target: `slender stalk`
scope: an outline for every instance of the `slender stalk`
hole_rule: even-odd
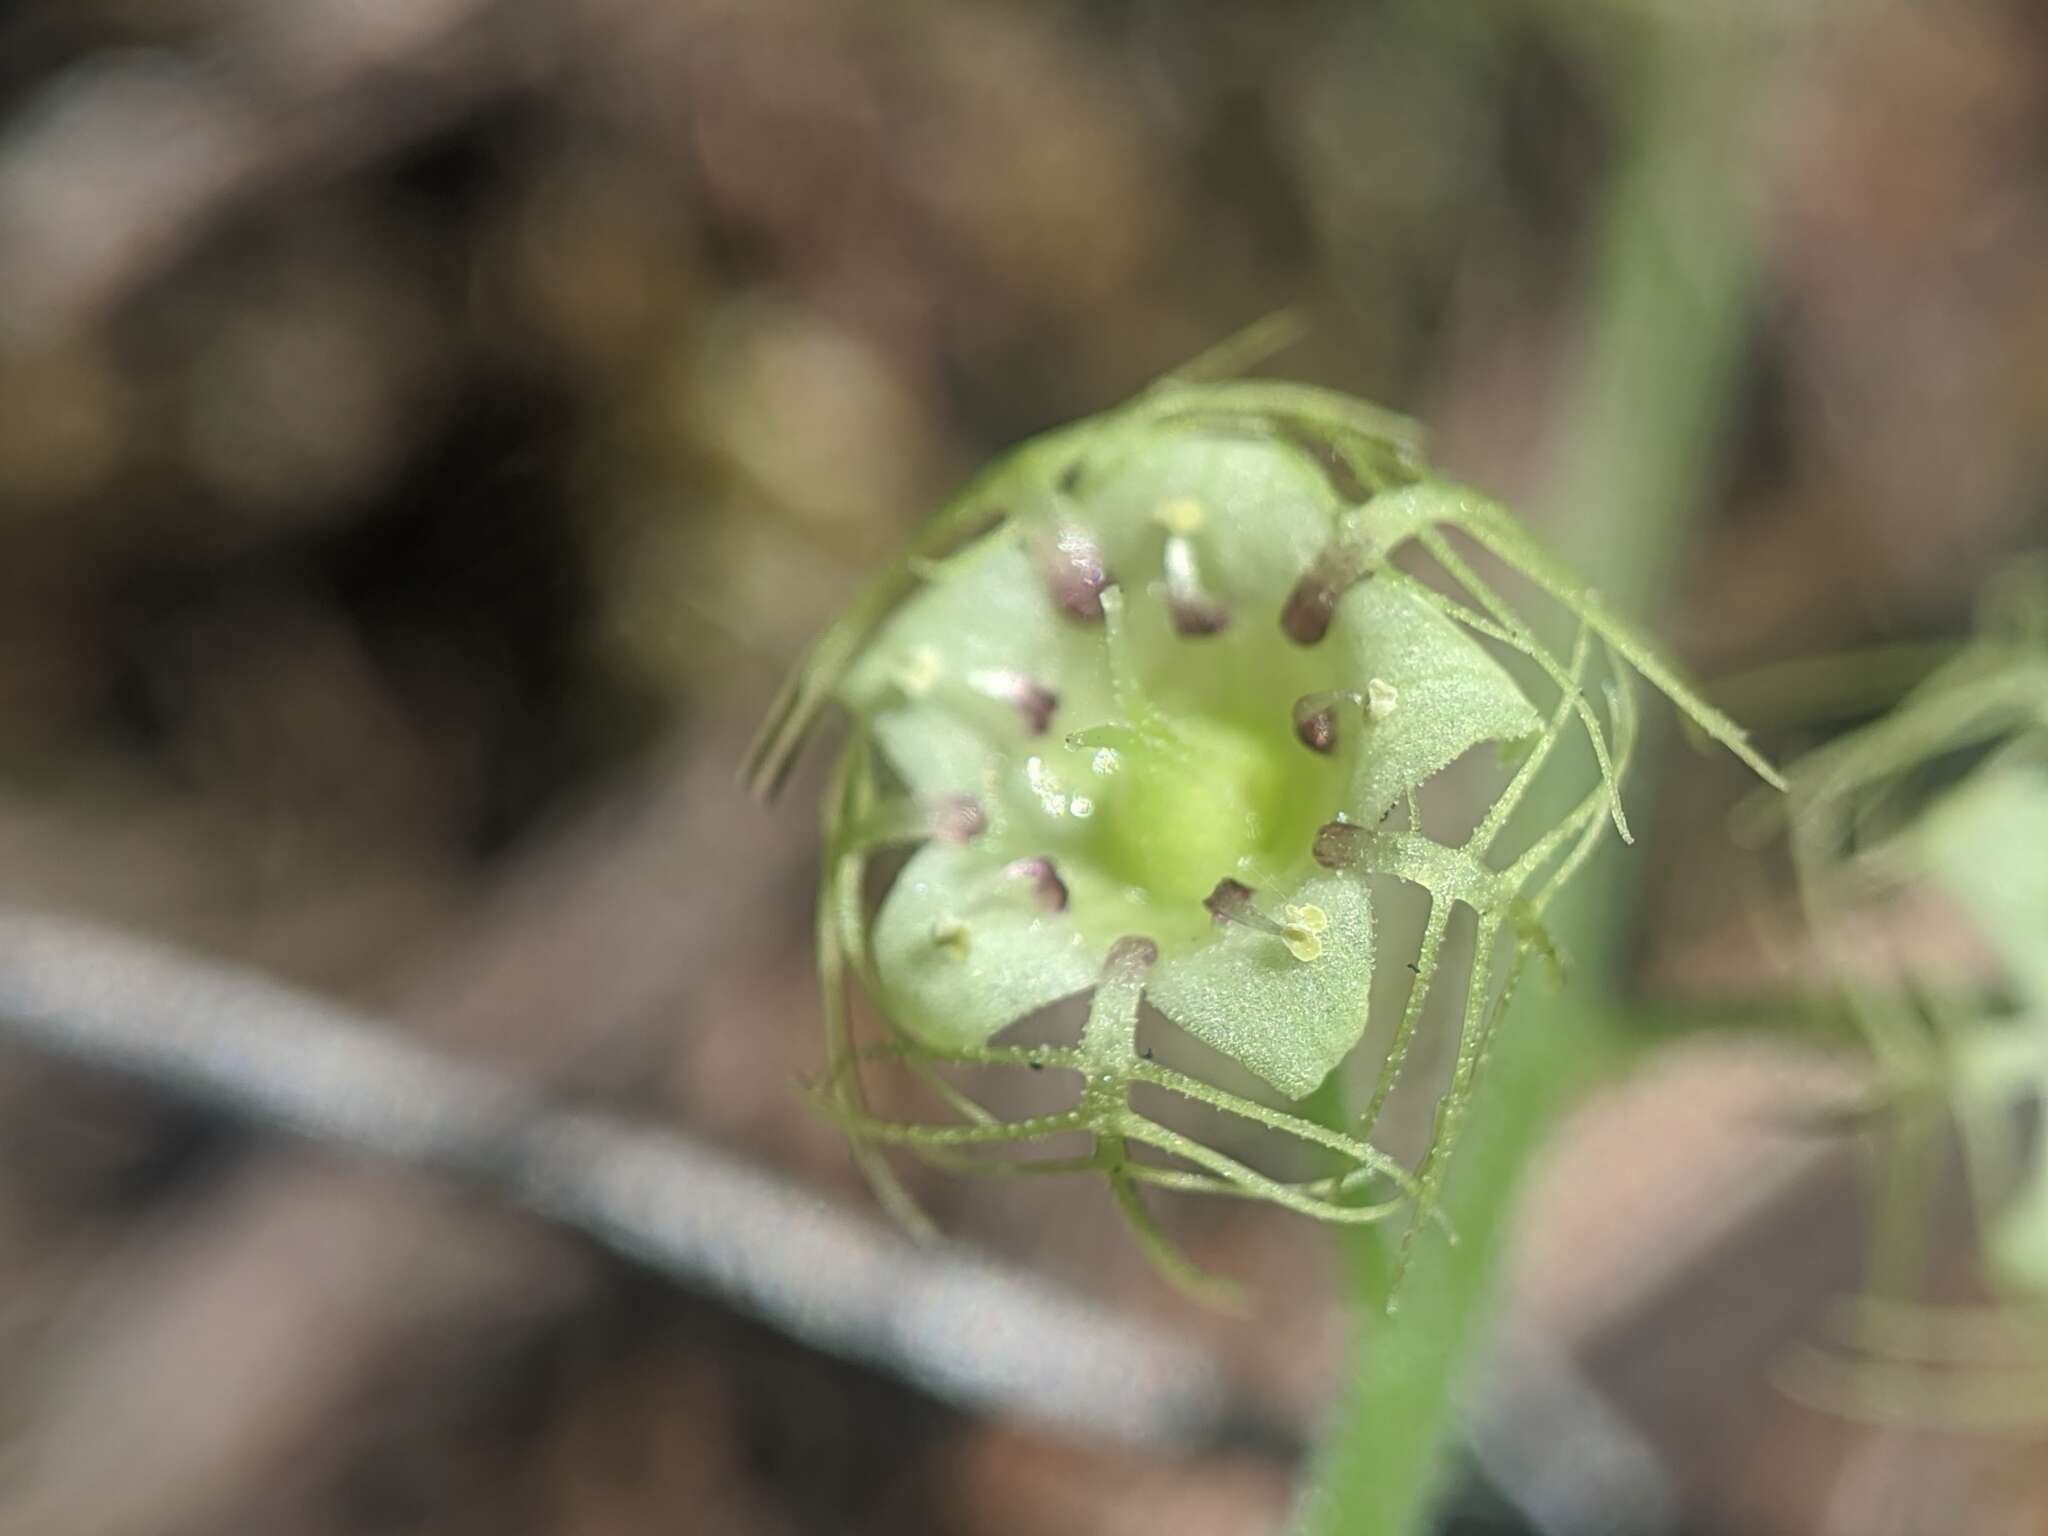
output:
[[[1565,437],[1570,453],[1557,478],[1555,540],[1621,612],[1651,613],[1669,592],[1698,506],[1700,482],[1726,418],[1756,266],[1754,229],[1735,126],[1761,84],[1755,71],[1738,70],[1690,25],[1675,24],[1644,63],[1641,94],[1628,105],[1634,147],[1608,194],[1591,347]],[[1343,1235],[1357,1334],[1351,1383],[1328,1428],[1295,1523],[1307,1536],[1407,1536],[1430,1528],[1442,1494],[1446,1453],[1455,1442],[1460,1383],[1489,1314],[1521,1175],[1577,1089],[1621,1060],[1622,1044],[1601,996],[1612,983],[1631,906],[1622,878],[1613,869],[1573,885],[1551,911],[1575,958],[1572,992],[1530,987],[1497,1034],[1467,1119],[1472,1128],[1445,1179],[1442,1206],[1462,1241],[1417,1243],[1394,1317],[1386,1316],[1398,1241],[1370,1228]],[[1535,797],[1564,816],[1559,784],[1545,783]]]

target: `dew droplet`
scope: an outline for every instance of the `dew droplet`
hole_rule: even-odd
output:
[[[1069,798],[1060,779],[1047,765],[1042,757],[1034,755],[1025,760],[1025,773],[1027,784],[1048,816],[1064,817],[1069,811]]]

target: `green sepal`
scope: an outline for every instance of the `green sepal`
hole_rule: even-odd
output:
[[[1143,591],[1159,581],[1176,503],[1192,503],[1199,511],[1199,525],[1186,535],[1199,553],[1210,580],[1229,589],[1239,623],[1255,626],[1262,638],[1272,630],[1279,607],[1298,576],[1331,539],[1337,513],[1327,488],[1304,459],[1281,445],[1255,439],[1187,435],[1143,438],[1097,467],[1079,522],[1096,535],[1127,592]]]
[[[1014,754],[1030,748],[1032,738],[1021,715],[1001,699],[976,695],[972,679],[976,673],[1010,672],[1044,681],[1058,700],[1044,735],[1055,743],[1070,726],[1102,719],[1110,707],[1107,672],[1099,636],[1063,617],[1052,602],[1019,529],[1008,531],[957,557],[889,618],[844,678],[840,696],[855,714],[868,718],[893,769],[911,790],[927,794],[982,792],[991,752]]]
[[[1706,701],[1635,626],[1606,607],[1532,531],[1495,500],[1441,481],[1413,488],[1424,505],[1433,505],[1432,519],[1458,529],[1568,609],[1665,696],[1700,729],[1739,758],[1771,786],[1783,791],[1787,786],[1783,776],[1749,744],[1746,733],[1731,719]]]
[[[1091,939],[1064,913],[1046,911],[1035,899],[1030,883],[1008,875],[1002,858],[982,846],[932,842],[912,857],[892,886],[871,929],[875,968],[884,990],[883,1003],[894,1026],[920,1043],[941,1051],[981,1047],[1007,1026],[1093,986],[1109,945]]]
[[[1312,877],[1291,893],[1260,898],[1267,918],[1287,923],[1289,912],[1313,907],[1323,913],[1324,925],[1313,935],[1319,952],[1305,959],[1280,936],[1233,923],[1209,946],[1161,963],[1148,990],[1152,1002],[1165,1017],[1205,1044],[1234,1059],[1291,1099],[1306,1098],[1357,1043],[1366,1028],[1373,964],[1373,924],[1366,882],[1338,875]]]
[[[1915,831],[1926,869],[1943,892],[1961,908],[1998,958],[2010,982],[2020,1017],[1986,1025],[1989,1035],[1968,1052],[1962,1082],[1971,1100],[1961,1111],[2009,1118],[2022,1101],[2048,1099],[2048,775],[2032,769],[1989,770],[1939,802]],[[2048,1137],[2036,1137],[2034,1165],[1992,1218],[1987,1248],[2004,1277],[2035,1290],[2048,1289]]]
[[[1380,679],[1393,690],[1391,708],[1375,711],[1364,723],[1350,794],[1352,816],[1367,825],[1468,750],[1486,741],[1515,742],[1534,737],[1543,728],[1540,716],[1506,671],[1466,632],[1401,583],[1369,579],[1350,589],[1338,606],[1330,644],[1345,644],[1354,658],[1350,675],[1362,680]]]
[[[2022,1006],[2044,1032],[2044,1058],[2048,1058],[2048,773],[2016,768],[1982,774],[1935,805],[1918,831],[1927,869],[1946,895],[1962,909],[1993,950],[2008,974]]]

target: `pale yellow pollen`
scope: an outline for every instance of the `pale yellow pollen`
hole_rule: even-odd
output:
[[[1184,537],[1194,534],[1205,525],[1207,514],[1202,504],[1192,497],[1175,497],[1160,503],[1154,510],[1153,519],[1171,534]]]
[[[1283,908],[1283,941],[1294,956],[1305,963],[1319,957],[1323,949],[1322,934],[1327,931],[1329,924],[1327,914],[1320,906],[1312,904],[1290,904]]]
[[[1050,816],[1061,817],[1069,814],[1070,798],[1058,776],[1049,768],[1041,757],[1035,755],[1027,759],[1025,766],[1026,781],[1033,794],[1038,798],[1044,811]],[[1086,810],[1078,813],[1085,816],[1093,812],[1093,805],[1091,801]]]
[[[905,653],[895,670],[895,680],[904,693],[913,697],[922,697],[936,684],[943,672],[943,664],[939,655],[933,647],[921,645],[912,648]]]
[[[1370,680],[1367,687],[1366,710],[1369,719],[1381,720],[1395,711],[1399,697],[1397,689],[1383,679],[1375,677]]]
[[[934,946],[956,959],[966,959],[971,947],[971,938],[967,924],[955,917],[937,919],[932,925],[931,936]]]

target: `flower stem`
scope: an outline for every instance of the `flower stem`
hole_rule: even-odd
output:
[[[1676,26],[1653,44],[1642,93],[1622,106],[1633,149],[1608,193],[1590,353],[1565,430],[1571,453],[1558,474],[1555,505],[1568,511],[1554,538],[1621,611],[1652,612],[1669,593],[1699,499],[1700,482],[1727,415],[1757,263],[1754,222],[1731,126],[1761,84],[1758,74],[1691,47],[1690,29]],[[1352,1375],[1314,1462],[1294,1524],[1307,1536],[1408,1536],[1431,1528],[1443,1490],[1447,1453],[1457,1440],[1458,1388],[1487,1321],[1522,1173],[1580,1086],[1620,1062],[1624,1045],[1600,994],[1611,984],[1631,905],[1614,874],[1579,882],[1553,911],[1576,959],[1573,995],[1531,987],[1492,1044],[1492,1060],[1466,1116],[1472,1130],[1445,1181],[1442,1204],[1462,1241],[1417,1243],[1393,1319],[1387,1316],[1399,1235],[1367,1227],[1341,1236],[1357,1334]]]

